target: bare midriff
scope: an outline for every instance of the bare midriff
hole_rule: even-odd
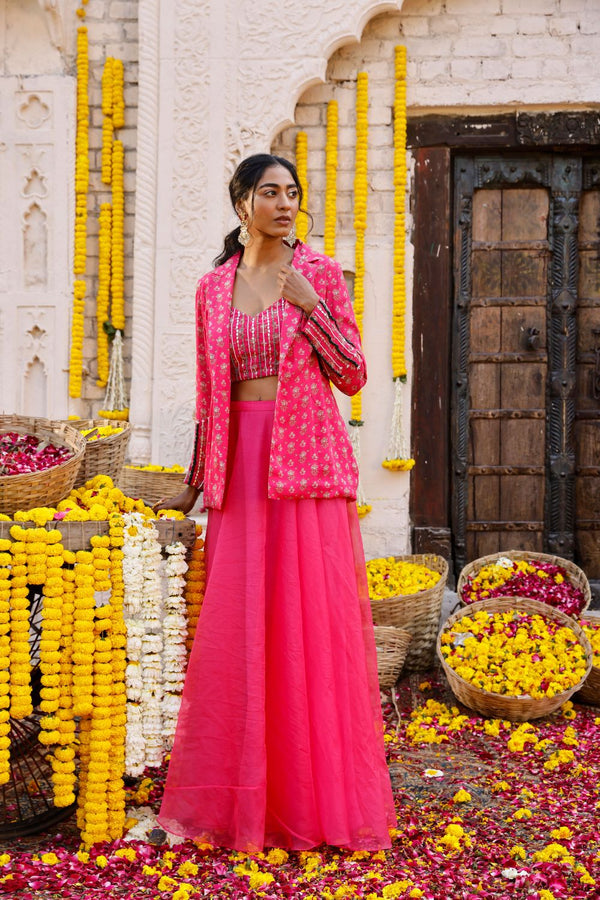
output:
[[[233,382],[231,386],[231,399],[239,401],[270,401],[276,399],[277,386],[278,380],[277,376],[274,375],[245,381]]]

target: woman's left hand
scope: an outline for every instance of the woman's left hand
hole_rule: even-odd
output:
[[[289,302],[303,310],[306,315],[310,315],[319,301],[319,297],[311,284],[305,276],[292,266],[286,264],[281,267],[278,276],[278,289],[281,295]]]

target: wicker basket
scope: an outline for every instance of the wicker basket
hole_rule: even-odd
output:
[[[408,631],[391,626],[375,626],[374,629],[377,658],[378,677],[380,688],[384,689],[392,687],[397,681],[405,661],[407,649],[412,639],[412,635]]]
[[[600,665],[593,665],[590,672],[578,693],[576,697],[577,701],[596,706],[600,706]],[[588,611],[582,619],[600,625],[600,611]]]
[[[529,562],[535,560],[563,567],[567,572],[570,582],[576,587],[583,591],[585,603],[581,612],[587,609],[591,601],[591,592],[589,582],[584,572],[571,561],[554,555],[530,551],[516,550],[508,550],[475,559],[464,567],[460,574],[457,585],[457,592],[460,602],[465,603],[462,599],[462,592],[468,577],[477,574],[484,566],[493,564],[501,557],[505,557],[513,561],[524,560]]]
[[[12,431],[25,435],[32,435],[56,445],[68,447],[74,453],[72,457],[59,465],[36,473],[0,476],[0,512],[12,517],[17,510],[27,510],[40,506],[54,506],[68,495],[73,487],[86,447],[85,439],[76,428],[62,421],[14,415],[0,415],[0,432]]]
[[[582,685],[590,672],[592,663],[592,650],[587,638],[576,621],[560,611],[541,602],[519,597],[499,597],[470,604],[449,617],[437,640],[437,653],[453,693],[462,704],[481,713],[486,717],[506,719],[514,721],[526,721],[548,715],[556,710],[574,694]],[[586,672],[582,679],[571,688],[552,697],[535,699],[527,695],[516,697],[496,694],[482,689],[471,684],[458,675],[447,663],[441,651],[441,635],[463,617],[482,609],[491,612],[502,612],[513,609],[529,614],[538,614],[572,629],[585,649],[587,661]]]
[[[114,422],[110,421],[77,419],[69,422],[80,431],[102,427],[108,424],[123,429],[117,433],[90,441],[86,439],[86,447],[84,457],[75,482],[75,487],[80,487],[87,481],[99,474],[108,475],[116,482],[122,469],[131,432],[129,423],[125,421]]]
[[[183,488],[185,473],[156,472],[134,468],[129,466],[123,466],[118,481],[118,485],[127,496],[143,499],[149,505],[153,505],[164,498],[168,500],[180,493]]]
[[[402,595],[379,600],[370,600],[373,621],[375,625],[393,626],[406,629],[413,637],[407,652],[404,668],[405,672],[425,671],[433,666],[435,655],[435,643],[438,632],[444,591],[448,574],[448,564],[442,557],[431,554],[397,556],[393,559],[425,566],[440,573],[439,581],[431,588],[411,595]]]

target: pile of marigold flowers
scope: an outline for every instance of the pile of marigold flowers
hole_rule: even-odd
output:
[[[104,438],[111,437],[122,432],[124,428],[116,426],[104,425],[106,426],[97,426],[87,429],[82,430],[81,433],[85,437],[88,442],[100,440]]]
[[[32,522],[39,527],[53,521],[108,521],[112,513],[125,513],[138,512],[148,519],[166,518],[181,519],[186,518],[182,512],[175,510],[160,510],[158,515],[140,499],[134,499],[126,496],[121,489],[115,486],[111,476],[100,474],[95,476],[80,487],[72,490],[68,497],[58,503],[56,507],[39,507],[29,510],[16,512],[12,518],[17,522]],[[0,521],[11,521],[11,517],[0,513]]]
[[[370,598],[374,600],[383,599],[400,595],[411,595],[434,587],[439,582],[440,574],[424,565],[396,559],[395,556],[370,560],[366,563]]]
[[[577,616],[583,609],[586,603],[583,591],[569,580],[569,575],[564,567],[536,560],[512,560],[507,557],[499,557],[495,563],[483,566],[477,573],[468,577],[461,593],[461,598],[466,604],[500,596],[519,596],[544,602],[571,616]]]
[[[600,667],[600,621],[590,621],[582,618],[579,623],[583,631],[586,635],[591,645],[593,655],[592,664],[595,667]]]
[[[465,615],[443,632],[440,640],[442,653],[446,662],[461,678],[479,688],[497,694],[512,696],[528,695],[535,699],[554,696],[573,687],[584,677],[587,666],[586,652],[574,631],[570,628],[536,614],[531,615],[515,610],[500,612],[478,610],[473,616]]]

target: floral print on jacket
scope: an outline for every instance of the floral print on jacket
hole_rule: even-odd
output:
[[[286,303],[282,318],[279,373],[268,475],[268,497],[272,499],[345,497],[356,499],[358,472],[347,430],[332,392],[330,381],[345,394],[354,395],[366,383],[366,365],[352,308],[341,268],[337,262],[297,241],[292,263],[312,284],[321,299],[309,317],[291,303]],[[204,489],[204,505],[221,509],[224,494],[228,445],[231,381],[229,345],[229,321],[235,276],[241,253],[237,254],[201,278],[196,291],[197,375],[196,431],[193,456],[185,482]]]

